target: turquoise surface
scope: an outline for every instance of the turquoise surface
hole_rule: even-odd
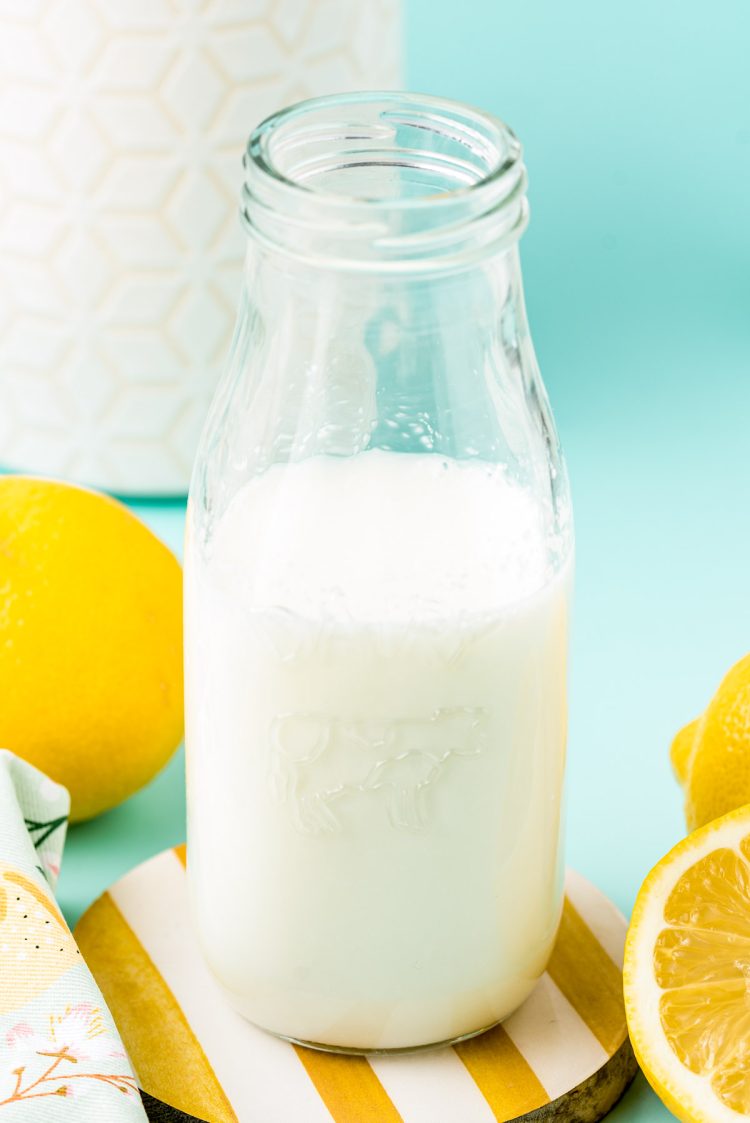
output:
[[[461,98],[498,112],[515,128],[526,146],[532,216],[522,249],[531,327],[569,462],[577,523],[578,565],[572,661],[568,825],[568,861],[601,886],[627,914],[647,869],[684,833],[680,797],[666,756],[673,731],[700,711],[729,665],[750,649],[748,466],[750,389],[750,69],[747,64],[750,9],[745,0],[704,4],[631,0],[628,4],[468,1],[458,5],[408,0],[408,83],[414,89]],[[72,921],[117,875],[185,834],[181,753],[149,788],[106,816],[71,830],[60,886],[61,903]],[[640,1079],[610,1118],[619,1123],[655,1123],[670,1117]],[[176,550],[181,546],[182,505],[146,503],[133,507]]]

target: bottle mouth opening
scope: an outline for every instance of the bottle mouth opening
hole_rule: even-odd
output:
[[[500,120],[466,106],[438,98],[369,93],[312,99],[289,107],[265,119],[249,137],[248,158],[263,173],[284,186],[322,195],[341,202],[407,209],[451,202],[450,197],[489,187],[519,161],[522,147],[510,129]]]
[[[373,92],[330,96],[298,103],[267,118],[252,133],[246,151],[243,215],[252,234],[301,256],[314,240],[317,252],[350,265],[426,262],[432,252],[438,259],[470,248],[469,242],[518,237],[526,221],[525,176],[520,143],[506,124],[489,114],[449,100],[418,95]]]

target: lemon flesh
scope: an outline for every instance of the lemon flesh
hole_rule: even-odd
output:
[[[628,937],[624,972],[627,1016],[634,1048],[644,1072],[665,1103],[684,1123],[710,1123],[750,1118],[750,806],[730,814],[689,836],[654,868],[638,896]]]

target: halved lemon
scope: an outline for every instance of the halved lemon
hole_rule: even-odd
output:
[[[667,1107],[685,1123],[737,1123],[750,1117],[750,804],[708,824],[687,837],[656,865],[642,886],[636,902],[627,939],[624,970],[625,1004],[632,1045],[645,1075]]]

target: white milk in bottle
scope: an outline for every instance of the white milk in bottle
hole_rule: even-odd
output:
[[[376,450],[349,457],[320,456],[273,466],[243,486],[221,515],[208,548],[188,548],[186,580],[189,861],[194,916],[207,961],[239,1011],[256,1024],[297,1040],[356,1050],[399,1049],[454,1039],[498,1022],[522,1002],[543,970],[555,936],[561,904],[560,805],[566,734],[566,658],[571,558],[557,558],[545,536],[549,514],[497,464]]]

